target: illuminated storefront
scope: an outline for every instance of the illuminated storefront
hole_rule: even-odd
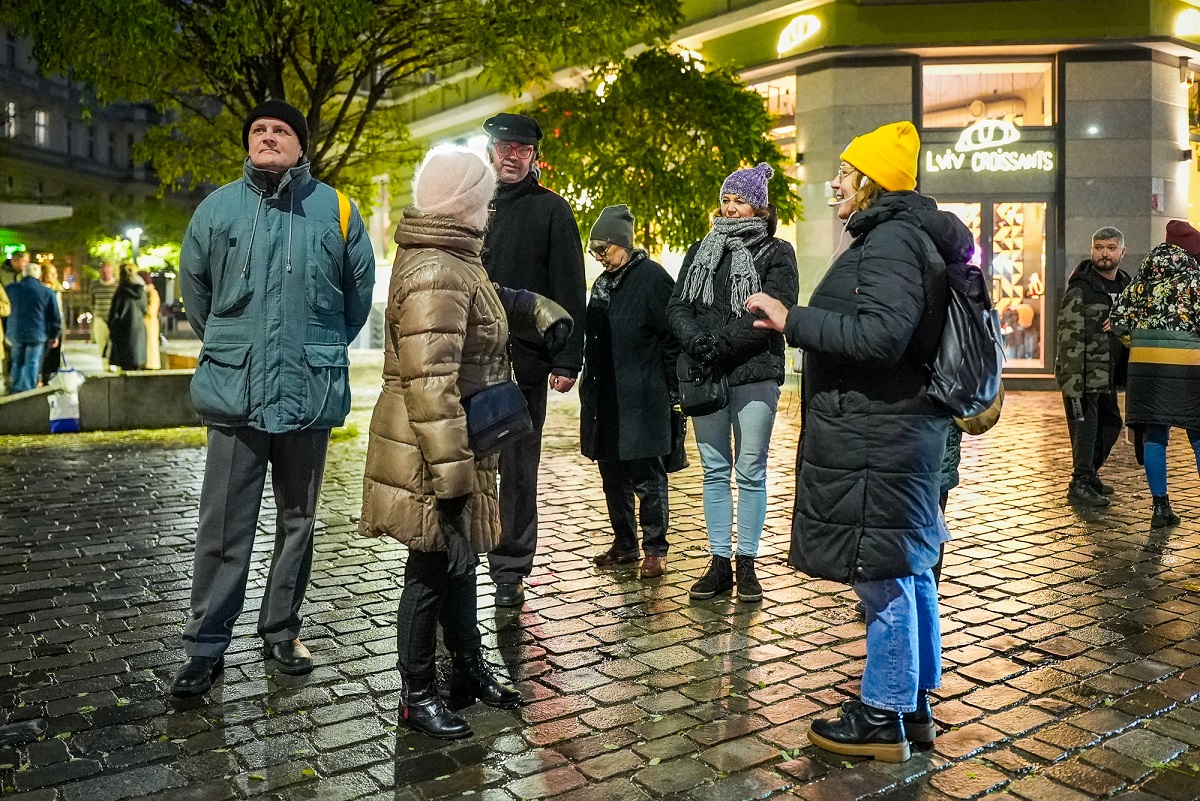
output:
[[[799,182],[806,218],[779,231],[796,243],[803,301],[848,239],[825,204],[841,150],[856,135],[897,119],[912,119],[922,134],[918,187],[965,221],[976,237],[975,261],[988,273],[1002,318],[1011,385],[1053,387],[1057,306],[1070,271],[1088,255],[1091,233],[1103,226],[1116,226],[1126,234],[1129,256],[1124,266],[1133,273],[1141,257],[1164,238],[1167,220],[1185,217],[1200,225],[1200,182],[1191,141],[1200,141],[1200,107],[1192,68],[1200,64],[1200,0],[752,0],[681,0],[685,21],[674,42],[715,64],[735,66],[748,86],[760,93],[775,122],[772,137],[794,163],[788,173]],[[517,104],[485,93],[465,103],[449,90],[430,93],[414,110],[413,131],[426,137],[460,136],[472,131],[484,115]]]

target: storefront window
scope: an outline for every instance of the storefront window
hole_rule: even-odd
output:
[[[970,263],[980,267],[991,280],[993,301],[1000,317],[1007,369],[1045,368],[1045,279],[1047,259],[1046,228],[1047,202],[992,202],[944,202],[938,204],[940,209],[951,212],[960,218],[972,233],[976,246]],[[990,221],[987,229],[982,225],[985,219]]]
[[[922,67],[923,128],[964,128],[982,120],[1003,120],[1015,126],[1053,126],[1053,71],[1051,61],[1023,63],[933,64]]]

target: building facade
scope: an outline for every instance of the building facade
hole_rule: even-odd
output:
[[[976,262],[990,275],[1005,334],[1007,379],[1014,386],[1052,386],[1057,302],[1071,270],[1089,254],[1091,233],[1105,225],[1123,230],[1130,251],[1124,266],[1133,273],[1142,255],[1164,238],[1168,219],[1200,219],[1200,204],[1196,204],[1196,91],[1193,68],[1200,64],[1200,4],[1182,0],[810,0],[795,2],[738,2],[734,0],[684,0],[687,22],[674,41],[715,63],[735,65],[748,85],[760,92],[778,123],[773,137],[792,158],[805,207],[805,220],[784,230],[797,247],[803,301],[847,238],[825,206],[839,154],[854,136],[893,120],[912,119],[921,133],[919,189],[962,218],[976,235]],[[458,104],[437,97],[414,109],[414,131],[435,139],[464,135],[494,108],[519,105],[515,100],[457,87]]]

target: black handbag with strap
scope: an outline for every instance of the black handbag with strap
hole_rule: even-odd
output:
[[[671,452],[663,457],[664,470],[668,473],[674,473],[686,469],[690,464],[686,448],[687,426],[687,417],[678,409],[673,408],[670,413],[671,437]]]
[[[485,456],[512,442],[530,434],[533,428],[527,402],[518,385],[510,380],[486,388],[461,400],[466,416],[469,443],[476,456]]]
[[[677,363],[677,375],[679,383],[680,407],[683,414],[689,416],[702,416],[714,413],[728,407],[730,397],[727,377],[713,368],[700,365],[686,353],[681,353]]]

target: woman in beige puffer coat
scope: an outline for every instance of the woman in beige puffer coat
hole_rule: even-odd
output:
[[[441,622],[444,642],[452,654],[451,703],[466,705],[478,698],[491,706],[512,707],[522,702],[519,692],[498,684],[482,657],[476,605],[476,556],[497,546],[500,532],[496,477],[498,454],[477,457],[470,448],[462,399],[511,378],[507,350],[510,317],[520,333],[538,332],[550,342],[565,342],[571,319],[561,308],[532,293],[501,289],[491,283],[481,264],[482,237],[496,180],[490,166],[472,152],[452,149],[431,152],[418,172],[414,185],[414,206],[406,209],[394,235],[398,250],[392,272],[386,318],[384,385],[371,419],[359,533],[394,537],[409,547],[404,589],[398,609],[398,667],[404,680],[401,720],[433,737],[452,739],[471,735],[470,726],[443,703],[435,682],[436,626]]]

